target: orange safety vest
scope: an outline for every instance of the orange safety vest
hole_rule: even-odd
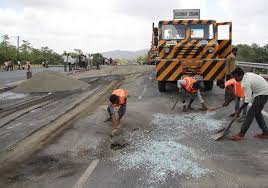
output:
[[[186,83],[183,87],[190,93],[195,93],[198,91],[192,88],[193,84],[197,82],[194,78],[190,77],[185,77],[181,80],[185,80],[186,82]]]
[[[231,79],[225,82],[225,88],[228,86],[233,85],[234,87],[235,96],[239,97],[243,97],[245,96],[244,93],[243,88],[242,90],[241,82],[237,82],[234,78],[232,79]]]
[[[123,89],[118,89],[114,90],[112,94],[117,95],[119,98],[119,106],[124,104],[126,101],[126,99],[128,95],[128,91]]]

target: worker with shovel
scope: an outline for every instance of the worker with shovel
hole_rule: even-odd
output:
[[[200,90],[201,87],[199,82],[193,78],[191,77],[185,77],[177,81],[177,85],[179,93],[182,97],[183,107],[183,111],[193,110],[193,108],[191,106],[195,99],[197,97],[202,106],[202,110],[207,110],[207,108],[201,95]],[[190,99],[187,109],[186,106],[186,102],[187,94],[190,95]],[[184,88],[184,90],[188,93],[183,95],[181,91],[182,88]]]
[[[225,107],[229,105],[232,100],[235,100],[235,112],[230,115],[232,117],[234,117],[240,106],[240,100],[244,102],[245,97],[244,92],[241,85],[241,82],[237,82],[234,77],[231,79],[226,81],[222,80],[218,80],[217,83],[217,87],[218,85],[221,89],[225,89],[226,97],[225,96],[225,101],[222,105],[222,107]],[[247,112],[247,108],[246,106],[243,110],[243,114],[239,121],[244,123]]]
[[[113,136],[116,133],[120,126],[120,121],[124,115],[126,111],[127,105],[127,101],[128,91],[123,89],[117,89],[113,91],[111,96],[110,96],[107,110],[110,116],[106,121],[112,121],[112,131],[111,135]],[[118,116],[116,113],[116,109],[118,109]]]
[[[254,118],[255,117],[257,122],[259,126],[262,130],[261,134],[254,135],[258,138],[268,139],[268,129],[265,121],[263,117],[261,112],[267,102],[268,98],[268,84],[266,80],[262,77],[254,73],[248,72],[249,73],[244,73],[243,69],[242,69],[238,67],[232,72],[232,75],[238,83],[240,81],[245,94],[245,100],[243,104],[239,109],[236,114],[237,117],[245,107],[251,102],[251,101],[253,97],[253,102],[251,106],[248,111],[245,122],[242,125],[240,132],[237,134],[232,136],[231,139],[235,141],[240,141],[244,137]]]

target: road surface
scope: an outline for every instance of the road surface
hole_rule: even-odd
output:
[[[0,84],[3,85],[4,85],[26,79],[26,70],[16,70],[12,71],[1,71],[0,74]],[[51,67],[47,69],[43,68],[32,69],[33,74],[46,70],[51,70],[60,72],[64,72],[63,67]]]
[[[129,91],[127,112],[122,121],[122,127],[117,136],[110,138],[111,122],[102,122],[108,117],[106,112],[108,93],[100,100],[96,106],[87,109],[79,119],[73,122],[69,129],[52,142],[6,176],[1,178],[0,186],[8,188],[17,187],[37,188],[44,187],[48,188],[61,187],[69,188],[76,187],[100,187],[104,188],[135,187],[166,187],[170,188],[187,187],[267,187],[268,183],[268,140],[261,140],[253,137],[253,135],[260,132],[257,123],[254,121],[246,135],[245,140],[238,142],[233,142],[227,139],[217,142],[211,140],[210,135],[220,128],[225,126],[232,120],[227,116],[235,110],[232,102],[228,107],[212,112],[204,112],[197,109],[201,106],[196,99],[194,103],[195,111],[189,112],[182,112],[182,107],[179,102],[173,112],[171,109],[178,96],[175,85],[169,85],[168,92],[160,94],[157,89],[157,83],[153,77],[153,71],[128,75],[121,86]],[[212,91],[204,93],[204,98],[209,107],[215,107],[222,103],[223,97],[223,91],[215,87]],[[115,150],[111,149],[111,143],[127,143],[125,148]],[[231,135],[238,132],[242,123],[236,122],[233,126]],[[264,118],[268,123],[268,116]]]

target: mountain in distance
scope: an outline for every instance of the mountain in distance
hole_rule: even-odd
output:
[[[109,58],[111,57],[113,59],[132,59],[136,58],[140,56],[146,55],[148,51],[148,49],[142,49],[144,50],[135,51],[131,51],[119,50],[109,51],[101,53],[104,57]]]

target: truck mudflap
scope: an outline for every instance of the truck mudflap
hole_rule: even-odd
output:
[[[225,60],[223,59],[209,59],[205,60],[198,60],[194,61],[184,60],[165,60],[157,61],[156,64],[156,79],[159,81],[176,81],[185,76],[190,76],[205,80],[216,80],[223,79],[225,75]]]

